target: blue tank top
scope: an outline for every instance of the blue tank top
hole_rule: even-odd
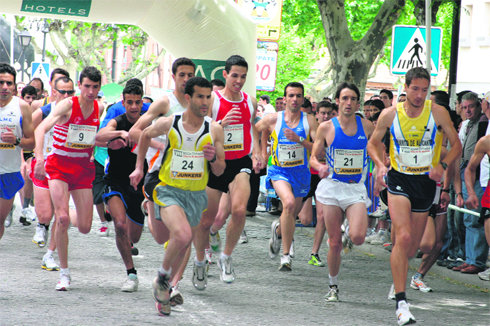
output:
[[[272,164],[278,166],[286,168],[297,168],[301,167],[308,168],[308,153],[305,147],[299,143],[291,141],[285,136],[284,131],[285,129],[289,129],[295,132],[299,136],[309,140],[309,126],[306,114],[301,111],[301,117],[296,127],[292,128],[289,127],[284,120],[284,111],[278,114],[275,128],[274,129],[270,136],[271,144]]]
[[[330,169],[330,173],[328,177],[345,183],[359,183],[364,182],[366,176],[367,166],[367,152],[366,148],[368,139],[365,134],[361,118],[356,115],[357,131],[355,135],[349,136],[344,133],[336,117],[331,120],[335,128],[335,135],[333,143],[329,146],[326,152],[326,159]]]

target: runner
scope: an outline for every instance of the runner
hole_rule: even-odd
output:
[[[134,169],[136,161],[136,154],[131,151],[133,147],[128,134],[129,130],[139,118],[141,113],[143,92],[142,88],[133,84],[128,84],[123,91],[123,104],[127,112],[111,120],[108,124],[97,133],[96,141],[107,144],[108,148],[109,161],[106,170],[105,181],[106,187],[103,198],[108,207],[110,214],[114,221],[117,247],[125,265],[127,274],[127,279],[121,288],[122,292],[137,292],[139,282],[131,253],[131,243],[137,243],[140,239],[144,224],[144,215],[140,207],[144,199],[141,182],[134,189],[130,184],[130,175]],[[145,164],[144,173],[148,170]]]
[[[143,176],[143,164],[146,153],[152,139],[163,134],[167,134],[168,142],[159,174],[160,182],[153,192],[155,207],[156,218],[161,220],[170,234],[162,265],[153,283],[153,294],[159,314],[166,315],[170,314],[169,292],[170,288],[169,282],[172,274],[172,266],[180,266],[187,250],[197,229],[202,213],[207,208],[207,198],[205,190],[210,169],[216,175],[222,175],[225,166],[222,128],[207,117],[211,95],[212,86],[207,80],[201,77],[193,77],[186,82],[185,95],[188,105],[186,111],[171,116],[158,119],[156,123],[144,130],[139,142],[138,157],[135,170],[131,177],[131,181],[134,188],[139,183]]]
[[[8,214],[12,211],[15,194],[24,186],[24,181],[20,172],[22,161],[22,149],[32,150],[34,146],[34,139],[32,123],[32,117],[29,105],[18,97],[14,96],[16,89],[16,70],[11,66],[4,63],[0,63],[0,179],[1,183],[0,192],[0,239],[2,238],[5,228],[5,222],[8,216],[9,220],[7,224],[11,224],[12,215]]]
[[[48,182],[47,178],[39,179],[34,175],[34,171],[37,159],[33,158],[31,165],[31,170],[30,177],[34,185],[34,206],[36,214],[38,218],[38,223],[32,241],[42,248],[46,246],[47,242],[49,228],[54,211],[49,190]],[[33,114],[33,125],[35,129],[51,112],[56,103],[74,94],[74,82],[69,78],[64,76],[57,79],[54,83],[51,98],[52,102],[36,110]],[[56,235],[56,223],[53,223],[51,234],[52,234],[46,254],[42,257],[42,268],[49,271],[57,271],[59,268],[52,255],[56,248],[55,233]],[[53,128],[44,136],[43,152],[45,158],[52,152],[53,138]]]
[[[304,88],[301,83],[291,82],[285,86],[284,94],[286,107],[284,111],[269,114],[257,123],[257,130],[263,133],[263,139],[270,135],[271,145],[272,165],[269,166],[266,181],[266,188],[274,188],[282,203],[283,209],[279,220],[273,221],[271,228],[272,234],[269,243],[269,254],[272,259],[279,253],[282,238],[283,251],[279,271],[292,271],[292,254],[291,250],[295,228],[296,218],[303,205],[303,197],[306,197],[309,191],[311,175],[308,166],[308,154],[311,150],[313,145],[311,141],[314,137],[318,125],[314,116],[301,111],[304,98]],[[262,145],[262,152],[267,153],[267,144],[265,141]]]
[[[35,177],[39,179],[48,178],[48,184],[54,208],[57,226],[56,235],[56,241],[60,263],[60,279],[56,286],[56,290],[65,291],[69,290],[71,278],[68,263],[68,229],[70,224],[69,211],[69,199],[71,195],[76,207],[78,230],[85,234],[90,232],[93,213],[92,184],[95,174],[94,164],[91,158],[97,130],[99,123],[99,113],[96,98],[101,85],[101,73],[94,67],[89,66],[82,70],[78,85],[82,94],[64,100],[58,103],[52,112],[37,128],[35,134],[37,145],[35,149],[36,163],[34,173]],[[53,146],[53,152],[45,159],[43,150],[44,146],[44,136],[54,125]]]
[[[310,162],[312,168],[316,169],[321,180],[315,193],[317,201],[318,209],[322,210],[328,237],[329,248],[327,260],[330,288],[325,298],[329,302],[339,301],[338,277],[341,260],[341,252],[343,244],[341,227],[345,216],[349,223],[345,233],[349,246],[360,245],[364,242],[367,226],[367,207],[371,205],[364,183],[367,171],[367,141],[374,128],[371,122],[356,115],[360,96],[357,86],[349,83],[343,83],[336,89],[335,100],[338,106],[339,115],[326,122],[321,123],[317,131]],[[321,162],[319,158],[323,158],[323,152],[326,152],[326,164]]]
[[[230,192],[232,217],[227,226],[225,246],[218,261],[220,272],[220,277],[223,282],[230,283],[235,280],[231,255],[239,239],[245,224],[247,202],[250,195],[250,185],[249,180],[252,167],[258,172],[265,166],[260,151],[258,133],[253,123],[257,105],[256,100],[242,91],[247,75],[248,65],[245,59],[238,55],[233,55],[226,60],[223,76],[226,82],[223,90],[213,92],[213,107],[209,115],[224,128],[226,168],[225,172],[219,177],[211,173],[206,191],[208,196],[208,207],[201,220],[194,242],[196,253],[196,266],[200,275],[207,272],[205,256],[205,252],[209,239],[209,231],[217,213],[220,200],[222,193]],[[196,286],[201,289],[204,285]]]
[[[405,89],[407,96],[407,100],[392,107],[383,110],[377,122],[376,128],[368,144],[368,150],[377,170],[375,185],[375,194],[378,195],[382,187],[388,187],[388,208],[392,223],[392,232],[396,237],[390,259],[396,299],[396,314],[399,326],[414,323],[415,319],[409,309],[405,292],[408,267],[408,259],[414,256],[418,248],[426,225],[427,217],[435,195],[436,181],[440,181],[446,167],[461,155],[461,144],[446,109],[426,99],[430,83],[430,76],[424,68],[418,67],[409,70],[406,75]],[[384,164],[384,148],[382,140],[388,128],[390,132],[390,155],[391,167],[390,171]],[[440,161],[440,154],[443,131],[450,143],[451,148],[444,160]],[[387,183],[384,179],[388,176]]]

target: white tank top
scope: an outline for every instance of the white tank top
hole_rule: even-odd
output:
[[[7,131],[7,128],[13,131],[16,137],[22,138],[22,114],[20,109],[19,98],[15,95],[10,102],[5,107],[0,107],[0,133]],[[4,143],[0,142],[0,174],[19,172],[22,161],[21,154],[22,156],[21,148],[20,146],[16,146],[12,144]]]

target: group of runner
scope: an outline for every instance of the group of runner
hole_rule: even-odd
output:
[[[248,64],[242,56],[234,55],[227,59],[223,73],[225,86],[216,91],[207,79],[195,76],[195,64],[188,58],[178,58],[173,64],[174,91],[153,102],[143,115],[143,90],[141,82],[133,80],[124,87],[122,104],[125,110],[116,116],[110,107],[105,115],[114,117],[99,130],[101,114],[97,99],[101,84],[101,73],[94,67],[83,68],[78,83],[80,95],[74,97],[74,83],[64,71],[52,77],[52,94],[47,105],[31,109],[27,103],[15,96],[15,70],[7,64],[0,64],[0,119],[2,126],[0,160],[0,237],[4,231],[4,223],[12,207],[14,196],[24,183],[20,171],[22,150],[34,149],[31,178],[35,186],[35,207],[39,222],[34,242],[46,244],[47,231],[54,213],[51,241],[43,261],[43,269],[58,270],[52,254],[57,247],[60,275],[56,290],[65,291],[70,288],[71,276],[68,265],[68,229],[71,222],[84,234],[91,230],[93,210],[92,184],[95,176],[93,146],[109,148],[103,199],[114,222],[117,246],[126,268],[127,278],[121,290],[133,293],[138,287],[138,279],[131,253],[131,244],[139,241],[147,212],[149,229],[157,242],[165,245],[164,259],[152,284],[157,310],[162,315],[170,314],[172,305],[184,303],[178,285],[190,255],[191,243],[195,248],[192,283],[197,290],[206,290],[208,267],[206,249],[210,247],[210,230],[225,201],[231,214],[226,231],[226,241],[218,259],[221,280],[229,284],[235,280],[232,253],[244,229],[252,169],[258,174],[268,163],[266,187],[273,188],[281,201],[283,209],[280,218],[272,223],[268,250],[271,258],[277,257],[282,247],[279,271],[292,271],[295,219],[303,205],[303,198],[315,194],[317,206],[328,234],[328,252],[329,288],[325,299],[331,303],[339,300],[339,275],[342,247],[363,244],[368,226],[367,208],[371,205],[365,184],[369,156],[376,166],[375,194],[387,188],[387,198],[392,224],[393,246],[391,261],[398,325],[416,322],[408,306],[405,291],[409,259],[415,255],[426,227],[428,214],[436,195],[436,182],[440,182],[446,170],[461,154],[461,144],[446,109],[426,99],[431,77],[424,68],[412,68],[405,77],[406,101],[383,110],[375,126],[356,114],[360,106],[360,92],[356,85],[344,83],[338,86],[335,96],[339,116],[319,121],[300,110],[304,100],[304,86],[293,81],[284,88],[284,110],[264,115],[256,124],[257,103],[254,97],[242,91],[247,78]],[[310,190],[311,168],[317,171],[318,178]],[[341,229],[344,217],[349,221],[343,238]],[[450,150],[442,149],[443,137],[450,142]],[[70,194],[75,205],[75,212],[69,209]],[[384,137],[388,137],[389,145],[385,146]]]

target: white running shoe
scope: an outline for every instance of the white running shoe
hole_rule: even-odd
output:
[[[210,247],[214,253],[218,253],[221,252],[221,241],[220,237],[219,232],[217,232],[214,234],[213,235],[210,231],[209,239]]]
[[[171,306],[173,306],[180,305],[184,303],[184,299],[182,295],[178,289],[178,285],[175,286],[170,289],[170,302]]]
[[[206,262],[201,266],[197,265],[195,260],[194,262],[193,271],[192,282],[193,286],[198,290],[202,291],[206,289],[208,276]]]
[[[170,315],[171,311],[171,307],[169,297],[170,299],[170,291],[169,280],[168,275],[159,275],[153,280],[152,284],[153,292],[153,296],[156,302],[156,308],[160,315]]]
[[[4,226],[7,228],[11,226],[13,218],[13,214],[15,210],[15,205],[14,203],[9,213],[6,218],[5,223],[4,221]]]
[[[479,273],[478,274],[479,278],[482,280],[486,281],[490,281],[490,268],[487,268],[486,270]]]
[[[387,230],[381,229],[380,229],[373,239],[369,242],[373,245],[381,245],[385,243],[390,241],[389,233]]]
[[[243,230],[241,234],[239,239],[239,243],[244,244],[244,243],[248,243],[248,237],[245,230]]]
[[[42,268],[48,271],[57,271],[59,270],[59,266],[56,262],[51,254],[46,253],[43,257],[42,262]]]
[[[28,208],[23,208],[21,212],[21,216],[25,217],[27,221],[34,221],[36,220],[36,216],[34,211],[33,211],[31,207],[26,207]]]
[[[396,311],[397,321],[398,321],[398,325],[403,325],[414,324],[416,321],[414,317],[411,313],[409,309],[409,305],[410,306],[405,300],[398,302],[398,307]]]
[[[101,222],[101,227],[97,230],[97,234],[102,237],[107,236],[105,237],[109,236],[110,232],[109,226],[108,222]]]
[[[412,276],[410,284],[410,286],[412,289],[419,290],[424,293],[427,293],[432,291],[432,289],[428,286],[425,283],[422,278],[418,277]]]
[[[335,285],[331,287],[330,287],[329,291],[324,297],[327,302],[338,302],[339,300],[338,296],[339,290],[337,286]]]
[[[277,219],[272,222],[271,227],[271,237],[269,241],[269,255],[271,259],[275,258],[278,254],[281,246],[281,242],[278,236],[276,231],[277,229],[280,225],[279,219]]]
[[[220,278],[223,282],[227,283],[231,283],[235,280],[234,271],[232,265],[232,258],[230,255],[229,257],[224,259],[221,256],[218,261],[218,265],[220,269]]]
[[[42,225],[38,223],[36,227],[35,235],[33,236],[32,241],[32,242],[36,244],[41,248],[45,247],[47,242],[47,232],[46,228]]]
[[[61,274],[60,272],[60,279],[55,288],[58,291],[68,291],[70,287],[71,278],[69,274]]]
[[[206,248],[205,251],[205,257],[209,265],[210,264],[214,264],[217,263],[213,261],[213,257],[212,256],[213,252],[212,251],[210,248]]]
[[[394,284],[392,282],[392,284],[389,291],[388,295],[388,299],[390,300],[394,300],[396,299],[395,294]]]
[[[281,258],[281,262],[280,266],[278,270],[281,271],[292,271],[292,263],[290,255],[282,255]]]
[[[128,276],[121,289],[122,292],[136,292],[138,289],[139,281],[137,275],[137,274],[130,273]]]

